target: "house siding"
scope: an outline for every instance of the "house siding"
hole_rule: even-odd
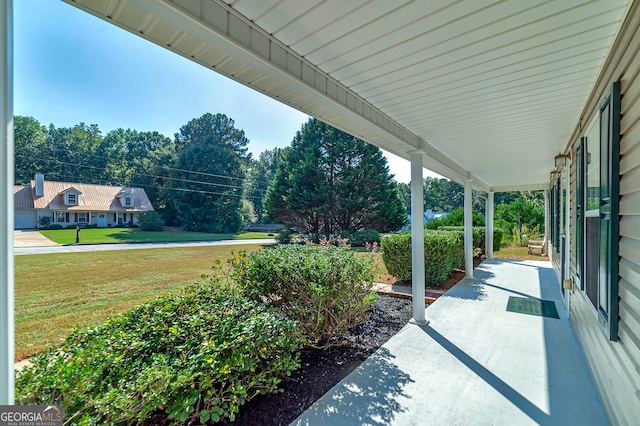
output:
[[[582,116],[585,124],[597,114],[599,105],[608,93],[613,82],[620,80],[622,95],[621,105],[620,180],[619,286],[619,330],[617,343],[610,341],[605,331],[598,322],[595,310],[585,294],[576,288],[571,292],[570,317],[577,336],[583,348],[587,362],[609,421],[613,424],[640,425],[640,78],[640,17],[639,2],[635,0],[592,93]],[[576,198],[575,161],[576,156],[572,154],[571,185],[571,236],[575,240],[575,202]],[[581,123],[571,139],[571,150],[573,154],[585,129]],[[571,263],[572,276],[575,280],[575,248],[572,244]],[[554,268],[560,268],[558,255],[552,257]]]

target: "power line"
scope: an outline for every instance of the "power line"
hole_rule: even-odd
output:
[[[242,198],[243,195],[232,193],[219,192],[199,190],[185,188],[163,187],[146,184],[138,184],[131,181],[131,185],[119,185],[122,186],[130,186],[154,188],[161,190],[173,190],[185,192],[194,192],[203,194],[220,195],[225,195]],[[161,179],[172,180],[182,182],[199,184],[204,185],[218,186],[227,187],[233,189],[239,189],[244,190],[244,187],[224,184],[186,179],[174,178],[163,176],[132,172],[134,175],[151,177]],[[100,167],[83,164],[76,164],[52,158],[45,158],[31,157],[23,155],[16,155],[16,157],[25,158],[32,160],[51,161],[70,166],[82,167],[104,171],[104,169]],[[91,178],[92,181],[112,182],[107,179]],[[262,197],[254,195],[245,195],[244,198],[249,198],[262,199]],[[266,189],[251,188],[251,191],[256,192],[262,191],[266,192]]]
[[[244,190],[246,188],[239,186],[217,183],[187,179],[170,177],[143,173],[131,172],[132,175],[143,176],[174,181],[222,187]],[[64,165],[82,167],[99,170],[105,172],[105,168],[82,164],[71,163],[56,159],[49,159],[19,155],[15,155],[18,157],[32,160],[49,161],[53,161]],[[266,192],[266,188],[251,188],[251,191],[256,192]]]
[[[190,173],[212,177],[216,177],[221,178],[233,180],[239,180],[243,182],[251,181],[251,179],[235,177],[198,171],[183,169],[176,168],[165,165],[161,165],[164,169],[177,171]],[[88,153],[82,153],[82,155],[105,159],[108,160],[112,160],[112,158],[105,156],[96,154]],[[62,148],[49,147],[49,149],[56,151],[65,152],[69,152]],[[258,181],[254,181],[264,183],[268,185],[269,182],[265,181]],[[17,153],[16,156],[20,156]]]

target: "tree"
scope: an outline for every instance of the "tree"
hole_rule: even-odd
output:
[[[523,237],[527,230],[533,230],[537,228],[539,232],[542,228],[544,220],[544,206],[543,195],[538,195],[530,191],[528,193],[524,193],[509,204],[499,204],[496,208],[495,217],[498,224],[502,227],[511,230],[515,229],[514,237],[522,245],[526,244]]]
[[[154,208],[161,214],[166,214],[166,191],[162,190],[166,185],[167,181],[166,177],[170,174],[170,169],[176,162],[175,144],[172,140],[156,132],[139,132],[135,130],[116,129],[110,132],[103,138],[100,148],[101,155],[107,157],[104,173],[103,183],[107,184],[140,187],[144,188]]]
[[[175,142],[177,150],[177,159],[168,188],[174,190],[171,194],[172,207],[175,211],[175,217],[185,230],[220,233],[236,232],[242,227],[242,217],[240,213],[246,162],[250,159],[246,148],[248,141],[243,131],[234,127],[234,121],[223,114],[206,113],[202,117],[191,120],[176,133]]]
[[[47,168],[47,163],[46,159],[48,155],[46,143],[47,137],[47,131],[46,127],[41,125],[37,120],[31,117],[15,116],[14,121],[15,155],[15,183],[19,185],[28,185],[36,172],[44,172]]]
[[[335,233],[368,229],[374,229],[385,232],[399,229],[406,221],[405,209],[382,153],[379,149],[315,119],[310,119],[295,136],[290,148],[285,149],[279,162],[275,176],[268,188],[264,204],[268,217],[275,221],[296,228],[305,233]]]
[[[276,172],[279,159],[282,155],[282,149],[278,148],[270,150],[266,150],[262,152],[257,160],[251,160],[246,174],[245,189],[244,188],[245,197],[252,205],[252,209],[256,216],[255,222],[262,223],[266,223],[271,222],[266,217],[264,207],[264,198],[268,187]]]

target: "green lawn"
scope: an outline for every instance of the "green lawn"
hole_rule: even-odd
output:
[[[156,232],[152,231],[142,231],[138,228],[95,228],[93,229],[82,229],[80,232],[80,244],[136,243],[151,242],[173,242],[196,241],[212,241],[242,239],[270,238],[267,233],[255,232],[245,232],[234,234],[213,234],[197,232],[188,232],[171,229]],[[57,243],[62,244],[75,244],[76,234],[76,229],[62,229],[60,230],[44,230],[40,231],[44,236]]]
[[[117,314],[166,292],[197,280],[203,274],[212,273],[211,267],[217,259],[224,263],[231,255],[232,251],[244,250],[249,251],[260,249],[261,245],[244,245],[217,247],[192,247],[165,249],[154,249],[37,255],[23,255],[15,257],[15,324],[16,360],[23,359],[59,343],[72,329],[99,325],[110,315]]]

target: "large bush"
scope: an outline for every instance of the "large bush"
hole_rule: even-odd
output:
[[[139,215],[138,222],[142,231],[163,231],[164,222],[159,213],[152,211],[148,211]]]
[[[16,402],[20,404],[61,404],[67,416],[65,424],[130,424],[142,421],[158,409],[164,410],[176,423],[217,421],[221,419],[234,419],[239,407],[258,393],[275,392],[282,375],[287,375],[300,364],[294,350],[298,347],[293,322],[284,319],[261,304],[241,296],[231,288],[213,283],[197,283],[171,295],[158,298],[107,320],[103,326],[81,331],[77,330],[64,340],[61,347],[32,358],[32,366],[21,371],[16,378]]]
[[[300,245],[280,245],[272,249],[253,252],[247,255],[241,255],[234,263],[234,277],[248,296],[256,300],[263,300],[278,305],[287,317],[295,320],[306,345],[318,348],[326,348],[343,343],[338,338],[348,329],[367,320],[367,314],[377,297],[372,290],[372,285],[375,274],[375,261],[370,257],[357,255],[347,247]]]
[[[481,253],[485,254],[486,236],[486,228],[483,226],[473,226],[473,247],[481,250]],[[502,229],[498,228],[494,228],[493,251],[498,251],[500,250],[503,234]],[[451,231],[458,231],[464,233],[464,226],[442,226],[438,228],[438,230]]]
[[[460,232],[440,231],[434,231],[426,230],[424,236],[425,258],[425,280],[427,284],[438,285],[445,281],[454,268],[462,266],[464,260],[463,245]],[[382,257],[388,272],[400,281],[410,281],[412,276],[412,246],[410,233],[385,235],[382,239],[381,244]]]

